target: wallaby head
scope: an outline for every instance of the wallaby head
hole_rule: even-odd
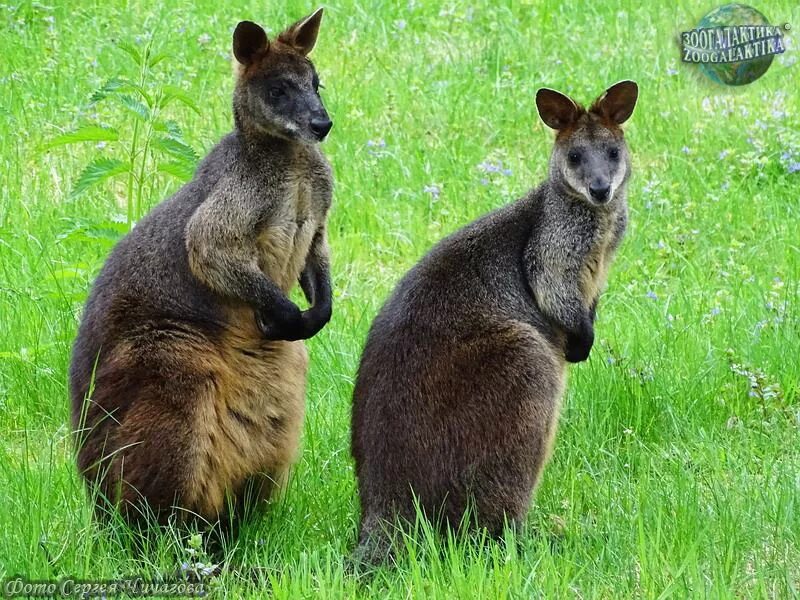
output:
[[[307,56],[315,46],[323,13],[322,7],[309,16],[296,22],[271,41],[260,26],[250,21],[239,22],[233,34],[233,54],[239,64],[236,90],[234,96],[234,115],[239,129],[251,134],[263,134],[286,139],[314,143],[323,140],[331,128],[332,123],[319,95],[319,81],[315,68]]]
[[[630,159],[621,126],[632,114],[638,97],[638,87],[634,81],[622,81],[608,88],[587,110],[567,96],[557,91],[545,88],[538,90],[536,97],[538,111],[544,123],[558,132],[550,163],[550,181],[560,190],[571,196],[583,199],[595,206],[610,204],[624,185],[630,173]]]

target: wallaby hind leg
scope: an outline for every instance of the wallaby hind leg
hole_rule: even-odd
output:
[[[102,429],[104,439],[89,439],[79,452],[79,463],[87,477],[92,490],[98,493],[97,506],[100,511],[111,505],[116,506],[128,522],[166,521],[176,505],[186,497],[191,474],[192,436],[185,411],[166,406],[157,398],[145,400],[139,397],[118,425]]]
[[[79,466],[90,484],[97,487],[106,501],[117,506],[127,522],[148,521],[152,515],[162,524],[173,514],[178,521],[198,517],[214,522],[224,504],[223,492],[209,488],[197,469],[198,463],[215,459],[213,452],[197,429],[198,407],[214,403],[216,374],[203,347],[192,341],[168,338],[157,344],[120,344],[107,355],[98,369],[96,386],[93,394],[86,402],[87,414],[78,457]]]
[[[501,536],[507,524],[524,520],[538,478],[549,456],[552,439],[556,428],[564,380],[564,363],[558,352],[542,334],[524,322],[504,321],[497,323],[486,323],[481,332],[447,355],[447,370],[437,369],[435,384],[427,386],[429,390],[440,390],[436,402],[441,406],[459,406],[459,411],[448,418],[458,421],[445,440],[437,431],[445,431],[449,423],[441,423],[427,432],[430,439],[438,439],[435,449],[436,460],[427,457],[431,450],[416,448],[419,462],[426,460],[431,470],[418,482],[423,485],[439,476],[438,489],[428,491],[432,498],[444,497],[444,516],[452,529],[476,525],[496,538]],[[449,463],[449,472],[443,477],[439,473],[440,465]]]
[[[198,517],[213,522],[222,506],[208,498],[198,501],[204,494],[201,483],[193,481],[194,456],[196,452],[194,436],[186,410],[169,409],[158,397],[148,401],[140,401],[129,412],[119,430],[115,445],[120,449],[115,456],[111,468],[109,483],[115,486],[109,493],[117,493],[123,514],[130,518],[146,503],[147,509],[155,510],[161,522],[172,513],[175,506],[181,506],[187,510],[176,512],[176,518],[180,521]],[[182,392],[202,395],[201,391],[192,385],[192,389]]]
[[[503,357],[492,362],[494,371],[490,382],[475,381],[475,396],[495,399],[496,406],[506,405],[502,420],[505,424],[504,435],[492,452],[485,453],[477,463],[471,465],[467,482],[477,521],[493,537],[501,537],[506,527],[516,528],[524,523],[532,495],[544,467],[549,459],[556,430],[565,380],[563,360],[544,337],[536,330],[526,324],[517,322],[511,328],[503,327],[494,335],[487,335],[483,352],[488,356]]]

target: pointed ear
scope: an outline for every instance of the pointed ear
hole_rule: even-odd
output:
[[[233,35],[233,53],[238,62],[244,65],[250,65],[259,55],[263,55],[268,48],[269,44],[265,31],[258,25],[250,21],[242,21],[237,26]]]
[[[638,85],[633,81],[625,80],[615,84],[606,90],[593,104],[590,110],[595,113],[607,118],[618,125],[620,125],[629,119],[632,114],[638,98]]]
[[[549,127],[553,129],[560,130],[569,126],[575,122],[580,114],[581,110],[577,104],[567,96],[554,90],[546,88],[542,88],[537,91],[536,98],[536,103],[539,114],[544,123]]]
[[[297,22],[280,35],[280,40],[292,46],[299,52],[304,55],[308,55],[316,44],[323,13],[323,8],[321,7],[312,14]]]

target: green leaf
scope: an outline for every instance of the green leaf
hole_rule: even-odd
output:
[[[83,230],[87,236],[97,240],[98,239],[107,240],[111,242],[116,242],[129,232],[129,228],[125,220],[106,220],[86,225]]]
[[[117,92],[130,86],[129,82],[120,78],[111,78],[95,91],[90,98],[90,103],[95,104],[106,98],[109,95]]]
[[[166,129],[171,137],[179,139],[183,138],[182,130],[177,122],[173,120],[169,120],[165,122]]]
[[[181,140],[171,137],[163,137],[154,141],[153,145],[157,148],[178,159],[182,162],[193,168],[199,159],[197,153],[187,144]]]
[[[142,63],[142,58],[141,54],[136,47],[129,43],[124,41],[117,42],[117,47],[124,51],[134,62],[139,67]]]
[[[183,139],[183,132],[179,125],[173,120],[156,120],[153,124],[153,130],[168,134],[169,137],[182,141]]]
[[[169,56],[167,53],[161,52],[155,54],[149,58],[148,63],[148,67],[152,68],[156,65],[161,62]]]
[[[110,95],[125,91],[133,91],[137,93],[144,99],[148,106],[152,106],[152,98],[145,88],[138,84],[128,80],[119,78],[112,78],[106,82],[103,86],[93,93],[90,99],[90,103],[96,103],[104,99]]]
[[[86,243],[97,244],[106,247],[111,247],[129,231],[128,226],[124,219],[121,215],[118,220],[106,220],[95,223],[80,224],[56,236],[56,243]],[[90,268],[83,263],[77,263],[74,267],[79,267],[85,270]]]
[[[163,108],[173,101],[176,101],[188,107],[199,115],[200,113],[200,109],[194,101],[184,90],[172,85],[165,85],[162,89],[162,98],[160,104]]]
[[[151,113],[149,108],[138,100],[129,95],[122,95],[117,97],[122,106],[125,108],[135,116],[141,120],[145,121],[149,120]]]
[[[129,172],[131,167],[130,163],[121,161],[116,159],[100,158],[90,163],[82,172],[76,181],[71,193],[72,198],[82,193],[91,187],[109,178],[120,174]]]
[[[172,162],[170,163],[164,163],[159,165],[158,170],[163,173],[168,174],[184,182],[191,180],[194,175],[195,168],[183,162]]]
[[[144,87],[138,84],[132,82],[128,85],[142,97],[149,108],[152,108],[154,105],[152,96],[148,92]]]
[[[49,149],[57,146],[80,142],[95,141],[116,141],[120,138],[117,129],[88,125],[80,128],[74,131],[58,136],[44,145],[44,149]]]
[[[78,277],[82,277],[86,273],[86,269],[75,266],[72,266],[54,270],[52,273],[53,280],[61,281]]]

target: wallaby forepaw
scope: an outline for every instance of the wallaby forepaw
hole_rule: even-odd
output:
[[[568,344],[565,354],[566,361],[572,363],[582,362],[588,359],[592,346],[584,343],[578,343],[574,344]]]
[[[330,311],[324,312],[312,309],[302,312],[298,311],[287,317],[277,318],[271,314],[258,311],[256,317],[258,328],[265,339],[274,340],[294,341],[308,339],[317,334],[330,320]]]
[[[302,318],[306,332],[306,338],[314,337],[330,320],[331,316],[331,309],[324,310],[314,307],[302,313]]]
[[[565,354],[565,358],[568,362],[575,363],[587,360],[590,354],[594,341],[594,332],[593,328],[590,324],[588,327],[583,327],[584,331],[577,334],[568,334],[566,343]]]
[[[260,332],[265,339],[273,341],[294,341],[306,338],[305,331],[305,327],[298,309],[296,318],[277,318],[273,315],[258,311],[256,314],[256,322]]]

